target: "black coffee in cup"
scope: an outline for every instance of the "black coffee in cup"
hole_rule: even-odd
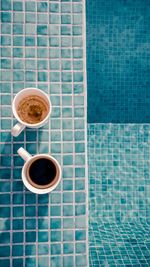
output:
[[[38,158],[31,162],[31,163],[29,167],[28,168],[27,175],[29,183],[35,187],[40,188],[46,188],[51,186],[57,181],[58,177],[58,168],[56,164],[51,160],[47,158]]]

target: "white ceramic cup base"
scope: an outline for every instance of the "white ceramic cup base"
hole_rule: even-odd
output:
[[[18,122],[14,127],[13,127],[11,132],[14,137],[16,137],[26,128],[24,127],[35,128],[39,128],[43,126],[47,123],[51,113],[52,107],[50,100],[47,94],[42,91],[42,90],[35,88],[26,88],[17,93],[12,103],[12,110],[14,115]],[[44,99],[48,105],[49,109],[49,111],[46,117],[42,121],[38,123],[32,124],[27,123],[21,120],[17,113],[18,104],[19,104],[22,99],[31,95],[35,95],[40,97]]]
[[[55,189],[59,183],[61,179],[61,168],[59,164],[56,159],[51,156],[47,154],[38,154],[34,156],[30,155],[25,149],[21,147],[21,148],[18,149],[18,153],[25,162],[25,163],[22,169],[22,178],[23,182],[27,189],[34,193],[39,194],[44,194],[49,193]],[[51,186],[47,188],[41,189],[37,188],[30,184],[27,178],[27,174],[26,176],[28,165],[29,167],[30,163],[37,159],[41,159],[39,158],[45,158],[53,161],[57,167],[59,175],[57,181]]]

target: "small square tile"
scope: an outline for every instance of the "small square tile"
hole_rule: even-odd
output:
[[[51,218],[50,221],[50,228],[53,229],[60,229],[61,227],[61,219],[56,218],[55,220],[55,218]]]
[[[23,49],[21,48],[13,48],[13,56],[16,57],[22,58],[23,56]]]
[[[37,51],[37,57],[40,58],[47,58],[48,56],[48,50],[46,49],[43,50],[43,48],[38,48]]]
[[[68,267],[73,266],[73,256],[64,256],[63,259],[63,265],[64,267]]]
[[[47,12],[48,8],[48,3],[46,2],[41,2],[37,3],[37,11],[40,12]]]
[[[4,57],[8,57],[6,58],[11,57],[11,53],[12,55],[11,50],[12,49],[3,47],[2,49],[1,47],[1,56]]]
[[[63,233],[63,241],[73,241],[74,239],[74,231],[72,230],[64,230]]]
[[[25,10],[29,12],[35,12],[36,4],[34,1],[31,1],[27,2],[26,0],[25,5]]]
[[[71,8],[72,8],[70,3],[61,3],[61,12],[64,13],[71,13]]]
[[[81,37],[78,37],[77,36],[73,37],[73,39],[72,44],[73,42],[73,47],[82,47],[83,45],[83,41]]]
[[[54,47],[58,47],[59,45],[59,38],[57,37],[51,37],[50,36],[49,41],[50,46]]]
[[[13,34],[19,35],[23,35],[23,25],[19,24],[14,24],[13,27]]]
[[[23,237],[23,232],[13,232],[13,243],[23,243],[24,238]]]
[[[61,195],[58,193],[52,193],[50,197],[51,201],[52,204],[57,203],[55,204],[60,204],[61,202]]]
[[[23,204],[23,196],[19,194],[13,194],[13,204]]]
[[[40,219],[38,219],[38,228],[39,230],[42,229],[40,230],[47,229],[49,228],[49,220],[46,218],[42,219],[44,218]]]
[[[13,219],[12,226],[13,226],[13,230],[23,230],[23,219]]]
[[[76,36],[81,36],[82,34],[82,27],[80,26],[73,26],[73,35]]]
[[[1,68],[4,69],[9,69],[11,66],[11,60],[9,59],[1,59]]]
[[[62,63],[62,70],[71,70],[72,66],[71,61],[67,60],[64,60],[60,63]]]
[[[72,241],[73,241],[73,235],[74,237],[73,232],[72,230],[69,230],[68,229],[73,229],[74,227],[74,220],[73,218],[69,218],[65,217],[67,218],[63,218],[63,228],[66,229],[67,229],[67,230],[64,230],[63,235],[63,240],[65,241],[69,241],[67,240]]]
[[[25,248],[25,255],[27,256],[36,255],[36,245],[34,244],[30,245],[26,245]]]
[[[67,26],[61,26],[61,35],[71,35],[71,27]]]
[[[13,207],[13,217],[22,217],[23,215],[23,207],[15,206],[17,207]]]
[[[28,23],[36,23],[36,17],[34,13],[26,13],[25,16],[25,22]]]
[[[0,244],[6,244],[10,243],[10,233],[9,232],[7,233],[8,232],[3,232],[2,234],[1,232],[1,237]]]
[[[4,46],[10,46],[11,44],[11,38],[8,34],[8,36],[4,35],[6,36],[1,36],[1,45]]]
[[[25,33],[28,35],[35,35],[36,33],[36,26],[33,24],[26,24],[25,27]]]
[[[36,219],[26,219],[25,222],[25,226],[27,230],[31,230],[34,229],[32,230],[36,229]]]
[[[41,37],[40,34],[37,38],[37,46],[41,47],[39,46],[44,47],[42,46],[47,47],[48,45],[48,38],[47,37],[42,35]]]
[[[72,243],[64,243],[63,246],[63,253],[66,254],[73,254],[74,252],[74,244]]]
[[[83,205],[76,205],[75,208],[75,215],[77,216],[81,216],[86,214],[86,208],[85,204],[81,204]]]
[[[86,238],[86,231],[84,230],[76,230],[75,233],[75,239],[78,240],[85,240]]]
[[[16,23],[20,24],[24,22],[24,15],[23,17],[22,13],[18,12],[14,12],[13,15],[13,22]]]
[[[64,192],[63,195],[63,203],[72,203],[73,201],[73,193],[71,192]]]
[[[23,246],[19,245],[13,245],[12,248],[12,255],[13,257],[18,256],[23,256]]]
[[[20,258],[13,258],[13,262],[12,260],[13,264],[13,266],[18,267],[23,266],[23,258],[18,259]]]
[[[57,243],[59,244],[53,244],[51,247],[51,255],[56,255],[59,254],[57,255],[61,254],[61,244]]]
[[[25,260],[25,266],[35,266],[36,264],[36,257],[31,256],[33,257],[32,258],[30,257],[26,257]]]
[[[40,231],[42,232],[38,232],[38,242],[48,242],[48,232],[44,231]]]
[[[74,3],[73,6],[73,12],[76,13],[82,13],[83,7],[82,3]]]
[[[8,23],[4,24],[6,23],[2,23],[1,26],[1,33],[4,34],[11,34],[11,24]]]
[[[83,256],[80,255],[78,255],[74,258],[76,258],[76,266],[86,266],[87,264],[87,262],[86,255],[81,255]]]
[[[57,255],[55,256],[53,256],[50,258],[51,266],[52,267],[62,266],[62,257]]]
[[[73,24],[76,25],[82,25],[82,23],[83,23],[81,14],[74,14],[73,17]]]
[[[48,216],[48,206],[38,206],[38,216]]]
[[[49,18],[49,23],[52,24],[60,24],[60,16],[61,15],[57,14],[50,13]]]
[[[50,36],[54,36],[52,35],[56,36],[54,35],[59,35],[59,32],[60,26],[56,25],[51,25],[50,24],[49,29]]]
[[[47,244],[38,244],[38,255],[48,255],[49,251],[49,245]]]
[[[71,15],[67,15],[65,14],[66,15],[61,15],[61,23],[64,24],[71,24]]]
[[[59,12],[59,3],[51,3],[50,6],[50,10],[49,8],[50,12],[54,12],[55,13]]]
[[[27,217],[31,217],[36,216],[36,211],[35,206],[26,206],[25,209],[25,216]]]
[[[60,61],[58,60],[50,60],[50,69],[53,70],[59,70],[60,68]]]
[[[37,34],[40,35],[46,35],[47,33],[47,25],[38,25],[37,28]]]
[[[28,46],[35,46],[35,38],[31,36],[26,36],[25,39],[25,45]]]
[[[71,180],[67,180],[63,182],[63,190],[66,191],[64,190],[68,191],[73,190],[73,182]]]
[[[22,3],[18,1],[19,2],[14,2],[13,5],[13,10],[16,11],[23,11],[23,4]]]
[[[51,231],[51,242],[61,242],[61,231]]]
[[[48,24],[48,14],[46,13],[38,13],[37,16],[37,23],[40,24]]]
[[[4,10],[11,10],[11,1],[9,0],[2,0],[1,3],[1,9]]]
[[[12,16],[10,12],[1,12],[1,21],[4,22],[8,22],[6,23],[11,22],[12,18]]]
[[[10,195],[8,194],[2,194],[4,195],[0,195],[0,205],[3,205],[10,204]]]
[[[42,267],[45,266],[43,265],[48,266],[49,262],[49,257],[38,257],[38,267]],[[33,266],[35,266],[34,264]]]
[[[32,231],[26,231],[25,236],[25,240],[28,244],[29,241],[29,243],[34,242],[36,242],[36,232]],[[34,230],[35,230],[35,229],[34,228]]]
[[[73,206],[71,205],[64,205],[63,208],[63,216],[73,216],[74,214],[73,210]]]
[[[76,253],[77,253],[81,254],[86,253],[86,244],[83,242],[80,242],[76,243],[76,247],[75,245],[76,249]]]

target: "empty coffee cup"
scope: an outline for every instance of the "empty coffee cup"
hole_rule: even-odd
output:
[[[42,91],[42,90],[35,88],[26,88],[17,93],[17,94],[14,99],[12,105],[12,110],[14,115],[18,122],[12,129],[12,135],[16,137],[17,136],[23,131],[25,127],[34,128],[39,128],[45,125],[48,121],[52,108],[50,100],[47,94]]]
[[[21,148],[19,148],[17,152],[22,158],[25,162],[25,163],[22,169],[22,179],[25,186],[32,192],[38,194],[43,194],[48,193],[55,189],[59,183],[61,178],[61,169],[59,164],[56,159],[51,156],[47,154],[38,154],[34,156],[30,155],[25,149]]]

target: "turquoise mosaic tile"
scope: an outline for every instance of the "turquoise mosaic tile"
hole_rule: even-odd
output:
[[[149,141],[150,125],[138,124],[88,124],[88,152],[89,174],[89,252],[90,266],[94,267],[105,266],[146,266],[150,266],[150,248],[149,243],[150,233],[149,229],[150,223],[149,196],[149,189],[150,177],[149,166],[150,154]]]
[[[88,98],[88,123],[150,123],[150,112],[149,114],[150,104],[149,75],[149,52],[148,48],[150,44],[150,31],[149,22],[150,2],[146,0],[130,0],[126,1],[122,0],[95,0],[93,1],[87,0],[86,4],[87,58],[87,80],[89,97]]]
[[[87,167],[85,145],[86,141],[85,137],[86,125],[85,111],[86,107],[85,102],[86,89],[83,79],[83,56],[84,34],[82,27],[81,17],[83,17],[84,2],[70,1],[46,1],[1,0],[1,7],[1,70],[0,101],[2,105],[0,125],[0,266],[27,267],[57,267],[61,266],[68,267],[88,267],[88,241],[86,204],[87,186],[87,175],[85,170]],[[48,124],[38,130],[27,129],[16,138],[11,137],[11,128],[16,121],[13,117],[11,110],[12,98],[24,87],[38,87],[49,95],[52,103],[52,112]],[[42,153],[49,153],[58,160],[62,168],[62,180],[55,190],[49,194],[43,195],[34,195],[25,188],[21,179],[21,171],[24,161],[18,156],[17,151],[20,146],[25,147],[31,154]]]

